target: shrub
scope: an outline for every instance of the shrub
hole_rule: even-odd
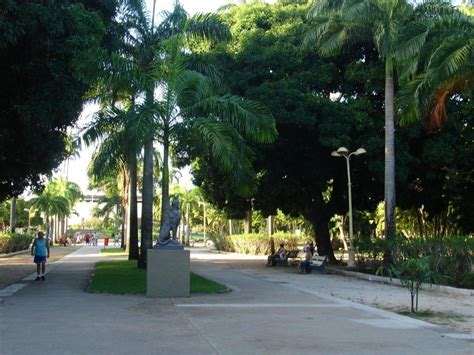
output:
[[[305,240],[303,237],[299,237],[293,234],[278,233],[270,236],[263,234],[251,234],[229,235],[211,235],[210,238],[215,244],[216,248],[221,251],[236,252],[244,254],[261,255],[269,255],[272,251],[272,247],[277,246],[284,243],[287,250],[295,250],[299,244]]]
[[[24,250],[29,248],[33,239],[33,236],[27,234],[9,233],[7,234],[0,234],[0,253],[9,253]]]
[[[411,312],[414,313],[418,310],[418,296],[420,287],[424,283],[438,283],[442,281],[442,277],[437,273],[431,269],[432,262],[431,261],[431,257],[424,257],[422,258],[415,258],[406,260],[396,267],[392,267],[391,272],[395,277],[399,278],[403,286],[409,290],[411,295]]]
[[[444,276],[444,282],[452,286],[469,288],[473,288],[471,268],[472,262],[472,256],[474,252],[474,239],[472,236],[418,237],[409,238],[397,236],[396,242],[397,258],[400,264],[408,260],[429,257],[431,270]],[[384,251],[391,247],[390,243],[384,239],[367,240],[356,240],[356,245],[359,252],[359,261],[364,260],[364,256],[369,255],[374,266],[380,264],[383,257]]]

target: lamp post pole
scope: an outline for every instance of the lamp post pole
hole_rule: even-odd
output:
[[[204,242],[206,242],[206,203],[204,202],[198,202],[200,203],[198,204],[203,206],[203,230]]]
[[[348,258],[349,256],[348,265],[350,267],[354,267],[355,265],[355,256],[353,242],[353,225],[352,202],[351,184],[350,169],[350,155],[346,156],[344,156],[346,159],[347,165],[348,191],[349,218],[349,242],[350,240]]]
[[[348,267],[355,267],[355,253],[353,243],[353,224],[352,201],[351,183],[350,168],[350,157],[353,155],[358,155],[366,153],[366,151],[364,148],[360,148],[353,152],[349,153],[348,149],[344,147],[340,147],[337,151],[332,152],[331,156],[340,157],[344,157],[346,160],[347,171],[348,189],[348,196],[349,218],[349,237],[348,260]]]

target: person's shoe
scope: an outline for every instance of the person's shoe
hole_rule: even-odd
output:
[[[39,281],[40,280],[40,276],[37,276],[35,279],[35,281]]]
[[[41,279],[42,280],[44,281],[45,280],[45,276],[42,276]]]

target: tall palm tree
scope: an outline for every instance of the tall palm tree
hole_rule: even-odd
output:
[[[150,27],[150,19],[140,6],[140,2],[135,2],[130,20],[135,26],[129,34],[134,44],[135,52],[134,59],[138,69],[140,80],[140,95],[143,99],[140,109],[140,121],[145,127],[152,128],[146,130],[149,134],[145,136],[144,152],[142,220],[142,239],[139,266],[144,268],[146,264],[146,250],[151,247],[153,223],[152,213],[153,193],[153,144],[155,140],[163,144],[162,183],[162,206],[167,206],[169,199],[169,162],[170,144],[174,130],[174,126],[181,117],[185,117],[185,113],[178,109],[178,97],[185,98],[184,90],[193,90],[190,75],[180,75],[191,72],[186,71],[181,60],[172,61],[177,58],[184,55],[184,51],[190,48],[185,46],[190,39],[220,40],[229,38],[229,30],[222,25],[217,15],[198,15],[190,17],[177,1],[172,12],[164,12],[162,22],[155,28]],[[214,130],[211,135],[211,124],[201,123],[196,123],[194,127],[200,126],[203,132],[207,132],[209,140],[214,139],[216,152],[222,153],[224,145],[229,152],[229,139],[225,142],[218,143],[217,139],[225,136],[220,126],[214,125]],[[245,103],[239,106],[234,97],[234,109],[243,110]],[[204,80],[198,79],[194,84],[200,83],[204,84]],[[188,107],[188,116],[191,112],[191,107]],[[252,118],[257,117],[255,109]],[[155,97],[160,92],[160,98]],[[183,80],[187,82],[188,88]]]
[[[122,204],[126,204],[126,212],[123,216],[127,218],[127,248],[130,260],[137,260],[139,255],[138,246],[137,193],[137,156],[140,145],[142,133],[137,131],[137,116],[134,105],[130,102],[123,108],[112,107],[101,110],[93,121],[83,132],[83,138],[87,145],[99,142],[88,172],[97,180],[106,181],[113,178],[122,180],[122,184],[129,185],[121,190],[128,196],[122,196]]]
[[[172,12],[164,12],[162,21],[157,27],[153,26],[154,12],[150,17],[145,10],[144,2],[139,0],[123,2],[122,10],[124,29],[122,33],[124,47],[119,55],[111,56],[110,67],[114,72],[115,77],[105,76],[103,83],[129,83],[135,115],[137,132],[141,133],[140,137],[144,151],[142,207],[142,231],[141,250],[138,265],[145,268],[147,249],[152,246],[153,214],[153,143],[157,141],[163,144],[162,185],[162,206],[166,206],[169,200],[169,158],[170,146],[173,141],[177,125],[184,118],[193,118],[189,126],[200,133],[211,148],[211,153],[216,156],[226,170],[230,171],[233,165],[237,172],[249,167],[248,160],[241,163],[242,150],[236,148],[238,142],[242,147],[242,134],[257,141],[271,141],[276,133],[273,120],[266,110],[255,104],[230,95],[211,98],[212,90],[211,80],[197,71],[192,71],[183,59],[190,48],[186,46],[189,40],[220,40],[229,38],[229,31],[222,23],[216,14],[189,16],[177,1]],[[115,90],[109,90],[117,96],[125,86],[121,85]]]
[[[315,27],[307,36],[307,42],[316,41],[321,55],[331,55],[337,52],[348,42],[356,42],[366,36],[370,36],[385,67],[385,100],[384,104],[385,112],[385,192],[385,237],[394,244],[396,231],[395,224],[395,168],[394,103],[394,76],[397,62],[404,59],[398,55],[397,49],[406,27],[412,22],[417,22],[422,18],[429,18],[437,9],[436,5],[440,2],[436,0],[428,2],[432,5],[422,4],[418,6],[424,6],[423,12],[406,0],[317,0],[310,10],[308,16],[314,20]],[[395,256],[395,247],[386,252],[384,259],[386,264],[393,263]]]

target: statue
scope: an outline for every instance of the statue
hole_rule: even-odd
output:
[[[160,230],[160,234],[157,243],[155,244],[155,248],[160,249],[166,249],[181,250],[185,248],[178,242],[177,236],[177,229],[179,225],[181,217],[179,207],[179,198],[173,195],[171,205],[168,203],[165,207],[164,220],[162,226]]]

